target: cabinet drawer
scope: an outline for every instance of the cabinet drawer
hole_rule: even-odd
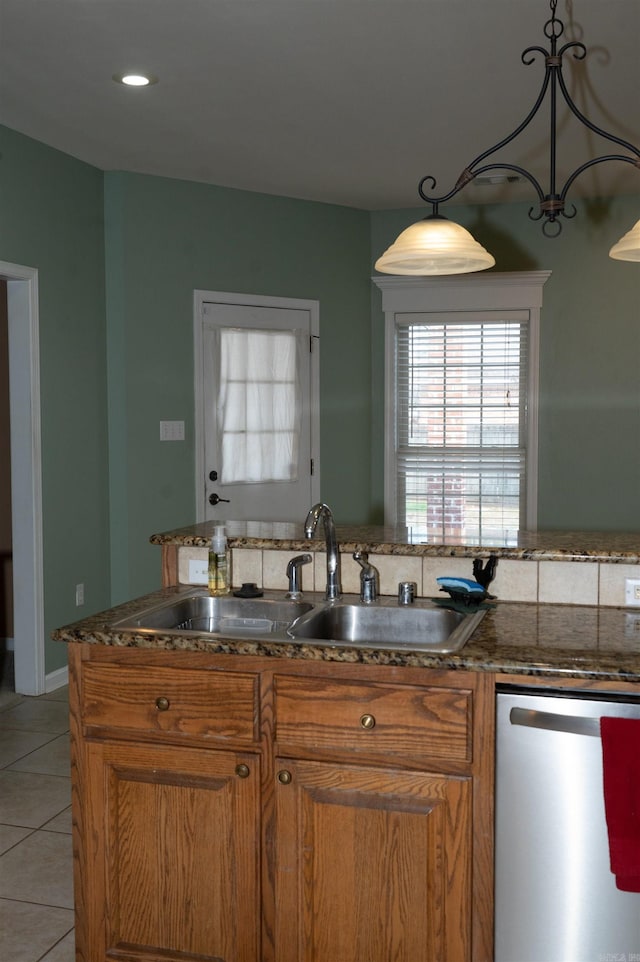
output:
[[[82,720],[84,725],[111,729],[180,734],[205,738],[256,741],[258,737],[258,687],[257,676],[250,674],[151,667],[143,668],[87,663],[82,671]]]
[[[360,752],[378,755],[441,758],[462,762],[471,762],[471,715],[472,693],[469,689],[366,683],[278,675],[275,680],[276,734],[279,750],[289,747],[310,750]]]

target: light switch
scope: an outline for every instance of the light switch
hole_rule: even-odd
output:
[[[185,424],[183,420],[162,420],[160,423],[160,441],[184,441],[185,437]]]

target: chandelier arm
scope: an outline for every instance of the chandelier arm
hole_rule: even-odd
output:
[[[567,179],[560,195],[560,199],[563,203],[570,187],[580,174],[591,167],[605,162],[614,161],[628,162],[640,170],[640,153],[638,159],[623,155],[618,155],[610,154],[591,159],[578,167]]]
[[[510,170],[526,178],[532,185],[536,191],[540,202],[544,202],[545,195],[541,186],[537,179],[528,171],[524,168],[517,165],[505,163],[492,163],[479,168],[472,173],[472,178],[493,170]]]
[[[420,181],[418,187],[418,192],[421,198],[427,203],[431,203],[433,207],[433,214],[437,215],[439,202],[448,199],[456,193],[455,187],[451,193],[440,198],[432,198],[425,193],[424,186],[426,182],[430,181],[432,189],[436,187],[436,179],[431,175],[425,175]]]
[[[493,165],[474,171],[476,165],[512,141],[526,128],[538,111],[544,99],[552,73],[551,67],[547,65],[539,94],[532,108],[522,122],[508,135],[491,147],[480,154],[463,170],[452,189],[447,193],[437,197],[426,193],[423,186],[427,181],[431,182],[432,188],[436,187],[436,179],[431,175],[424,176],[418,185],[418,193],[424,201],[433,205],[435,214],[439,204],[447,201],[458,193],[482,171],[490,169],[512,169],[524,175],[534,186],[542,200],[544,196],[541,191],[538,182],[524,169],[510,165]],[[541,46],[530,46],[522,54],[523,63],[528,64],[532,63],[534,58],[525,61],[525,55],[534,52],[538,52],[548,58],[548,52]]]
[[[605,139],[629,150],[640,160],[640,150],[626,140],[604,130],[589,120],[580,110],[574,102],[566,86],[561,71],[558,71],[558,82],[565,101],[573,113],[581,123],[593,132],[601,136]],[[633,159],[627,158],[633,163]],[[620,159],[616,157],[610,159]]]
[[[494,145],[477,156],[466,169],[471,172],[475,166],[477,164],[509,143],[517,137],[529,124],[538,111],[544,99],[552,73],[551,67],[547,65],[539,94],[533,106],[527,115],[519,125],[508,135]],[[543,47],[536,46],[527,48],[522,55],[523,63],[528,64],[533,63],[533,58],[529,60],[525,60],[525,55],[531,52],[541,52],[545,57],[549,56]]]
[[[561,47],[557,54],[558,59],[561,60],[564,54],[571,48],[577,48],[577,52],[573,52],[574,59],[581,60],[585,59],[587,54],[587,48],[581,41],[569,41]]]
[[[478,176],[493,170],[510,170],[526,178],[533,185],[541,204],[545,199],[545,195],[539,182],[529,171],[517,165],[505,163],[495,163],[485,165],[473,171],[469,168],[465,170],[452,190],[447,194],[440,197],[436,197],[426,194],[422,185],[429,179],[435,187],[435,181],[431,174],[422,179],[418,188],[419,193],[423,200],[431,204],[434,209],[434,214],[438,214],[438,205],[448,200],[453,196],[458,193]]]

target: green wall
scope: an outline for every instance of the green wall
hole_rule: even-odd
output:
[[[175,180],[124,173],[105,174],[112,537],[111,546],[112,592],[114,603],[157,587],[159,576],[159,550],[148,543],[150,534],[195,521],[193,357],[193,290],[204,289],[316,299],[320,300],[321,434],[321,492],[341,522],[363,523],[368,520],[371,434],[369,219],[368,212]],[[159,442],[159,419],[184,419],[187,440],[170,444]]]
[[[544,287],[541,321],[538,529],[640,530],[638,499],[640,478],[640,265],[609,259],[608,250],[640,218],[640,195],[576,204],[576,218],[564,220],[561,234],[555,238],[544,238],[540,224],[528,218],[529,203],[476,208],[455,206],[441,212],[464,225],[496,258],[496,270],[549,270],[553,273]],[[372,212],[372,264],[403,228],[425,216],[426,210]],[[373,395],[372,503],[382,504],[381,465],[384,405],[381,396]],[[383,317],[379,290],[373,293],[372,377],[375,384],[384,376]]]
[[[110,605],[108,471],[106,394],[102,172],[10,130],[0,127],[0,260],[39,269],[39,330],[41,385],[42,465],[46,671],[50,672],[66,663],[65,647],[49,640],[50,630],[87,612],[99,610]],[[85,583],[85,608],[75,607],[75,584]]]

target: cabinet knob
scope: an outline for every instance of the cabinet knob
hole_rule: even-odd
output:
[[[163,696],[159,696],[156,700],[155,704],[158,711],[167,711],[170,706],[170,702],[168,698]]]
[[[278,779],[281,784],[289,784],[292,779],[291,773],[287,770],[281,770],[277,776]]]
[[[250,773],[249,767],[245,764],[237,764],[235,771],[239,778],[245,778],[249,777]]]
[[[365,714],[361,716],[360,721],[361,727],[366,730],[370,730],[374,728],[376,724],[376,720],[374,716],[370,714]]]

